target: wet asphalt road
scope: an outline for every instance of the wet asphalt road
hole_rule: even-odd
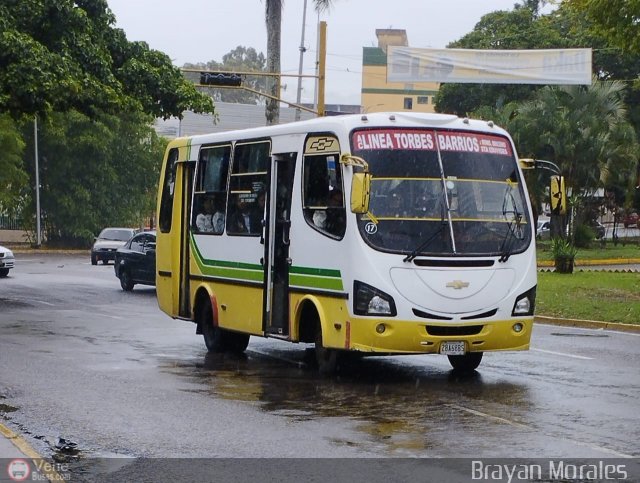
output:
[[[82,456],[218,457],[366,457],[373,456],[416,457],[639,457],[640,334],[536,325],[530,352],[487,354],[475,375],[462,378],[453,375],[446,357],[422,356],[371,358],[356,361],[339,376],[325,379],[316,376],[306,363],[312,351],[307,346],[253,337],[245,356],[209,355],[191,323],[172,320],[157,308],[154,288],[137,286],[132,293],[122,292],[111,265],[90,266],[88,257],[39,254],[18,256],[17,266],[6,279],[0,279],[0,417],[45,456],[53,454],[52,443],[58,435],[76,442]]]

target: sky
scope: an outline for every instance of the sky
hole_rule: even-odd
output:
[[[360,104],[362,64],[362,47],[377,47],[376,29],[406,29],[409,46],[416,48],[443,48],[472,30],[483,15],[498,10],[511,10],[519,0],[334,0],[331,9],[318,16],[314,8],[314,0],[308,0],[305,25],[304,74],[315,74],[318,20],[327,22],[326,92],[325,103]],[[213,60],[221,62],[224,55],[239,46],[250,47],[266,54],[265,0],[182,0],[178,2],[166,0],[108,0],[109,7],[116,17],[116,27],[123,29],[129,41],[146,41],[151,48],[165,52],[176,66]],[[304,0],[285,0],[282,19],[281,60],[282,73],[298,74],[302,33]],[[285,76],[283,98],[295,102],[299,79]],[[314,102],[315,81],[309,79],[302,82],[302,102]]]

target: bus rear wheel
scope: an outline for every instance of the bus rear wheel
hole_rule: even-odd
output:
[[[198,322],[200,324],[205,344],[209,352],[217,353],[224,352],[232,352],[241,353],[245,351],[248,345],[250,337],[248,334],[229,332],[214,325],[213,314],[210,303],[204,303],[199,311]]]
[[[483,352],[472,352],[462,355],[449,355],[448,358],[451,365],[454,371],[462,373],[468,373],[474,371],[479,365],[481,361],[483,356]]]

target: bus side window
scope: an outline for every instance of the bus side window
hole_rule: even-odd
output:
[[[174,148],[169,152],[165,166],[164,181],[161,201],[159,219],[159,228],[162,233],[167,233],[171,231],[175,182],[176,170],[176,162],[178,158],[178,149]]]
[[[304,183],[303,190],[303,211],[307,223],[315,229],[332,237],[343,238],[346,228],[346,215],[341,171],[338,161],[338,154],[308,155],[304,157],[303,174]]]
[[[227,185],[231,148],[230,144],[221,146],[207,147],[201,150],[200,157],[197,168],[194,191],[192,229],[201,233],[221,234],[223,232],[227,197]]]
[[[267,172],[270,159],[270,150],[271,146],[269,141],[255,141],[244,143],[237,143],[234,149],[233,164],[230,179],[228,205],[226,223],[226,230],[228,235],[243,235],[259,237],[262,233],[262,221],[264,217],[264,198],[267,187]]]

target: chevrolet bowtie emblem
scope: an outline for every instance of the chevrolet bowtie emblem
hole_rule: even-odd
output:
[[[460,280],[455,280],[451,282],[448,282],[446,285],[447,288],[452,288],[457,290],[468,287],[469,286],[469,282],[465,282]]]

